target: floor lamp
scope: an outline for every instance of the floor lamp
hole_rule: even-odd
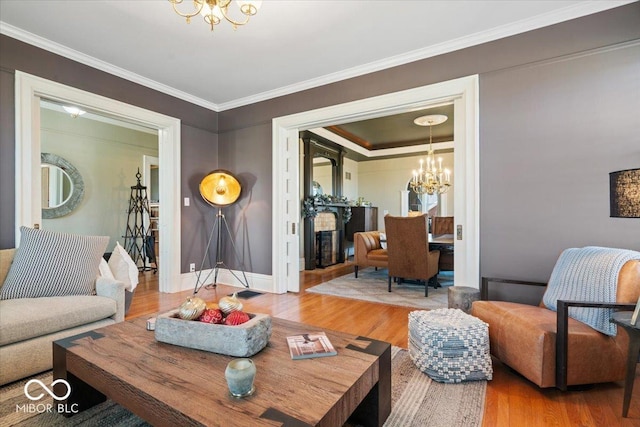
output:
[[[237,201],[241,193],[241,184],[229,171],[218,169],[205,176],[202,180],[199,186],[200,194],[206,202],[217,209],[216,218],[209,237],[199,272],[198,272],[196,285],[194,291],[195,295],[210,275],[210,271],[201,283],[201,276],[214,235],[216,235],[216,259],[213,271],[214,276],[213,283],[205,286],[206,289],[216,288],[218,275],[220,268],[225,268],[241,283],[247,288],[249,288],[248,282],[245,272],[244,266],[239,256],[227,222],[222,211],[223,208],[231,205]],[[225,229],[237,260],[240,264],[244,281],[223,262],[221,253],[222,245],[223,227]]]

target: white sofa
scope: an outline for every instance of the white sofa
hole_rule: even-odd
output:
[[[125,312],[125,284],[112,278],[98,277],[95,284],[96,295],[80,295],[6,299],[0,301],[0,386],[52,368],[52,341],[64,338],[123,321]],[[4,283],[15,253],[15,249],[0,250],[0,286]]]

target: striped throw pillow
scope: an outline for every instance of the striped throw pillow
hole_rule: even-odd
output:
[[[0,299],[33,298],[55,296],[78,295],[90,295],[95,294],[95,282],[98,272],[99,262],[109,241],[109,237],[103,236],[83,236],[21,227],[21,242],[1,290]]]

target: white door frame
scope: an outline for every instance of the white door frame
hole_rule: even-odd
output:
[[[159,223],[160,240],[159,245],[160,259],[165,260],[159,264],[159,291],[164,292],[180,292],[181,275],[180,228],[174,224],[181,224],[180,197],[180,170],[181,139],[179,119],[127,104],[22,72],[16,70],[15,77],[16,139],[16,194],[15,198],[16,248],[20,242],[20,226],[32,227],[42,223],[41,202],[41,189],[39,184],[41,142],[40,137],[40,99],[45,98],[69,103],[92,110],[105,115],[158,130],[159,158],[163,172],[159,179],[160,192],[162,203],[162,213]]]
[[[479,161],[478,76],[474,75],[449,81],[347,103],[294,114],[273,119],[273,169],[272,268],[274,292],[279,293],[298,289],[287,289],[287,257],[282,255],[292,252],[298,254],[298,240],[288,237],[288,226],[283,214],[286,192],[298,194],[300,182],[296,179],[297,188],[287,188],[282,184],[286,181],[282,159],[291,156],[298,158],[299,146],[295,144],[288,148],[294,152],[283,151],[286,146],[286,137],[301,130],[395,114],[408,111],[422,109],[428,106],[444,102],[453,102],[455,118],[454,141],[454,213],[456,224],[462,231],[462,238],[455,240],[456,257],[454,257],[455,284],[479,288]]]
[[[149,196],[151,193],[151,170],[152,166],[159,167],[159,158],[154,156],[143,155],[143,173],[142,180],[143,184],[147,187]]]
[[[299,170],[299,136],[296,128],[287,128],[275,125],[276,120],[274,118],[272,156],[273,160],[272,171],[273,200],[272,213],[272,266],[271,291],[275,293],[299,292],[299,251],[300,219]]]

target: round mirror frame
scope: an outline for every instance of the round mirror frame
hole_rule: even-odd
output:
[[[64,171],[70,179],[72,184],[72,191],[70,196],[66,202],[54,208],[42,208],[42,219],[50,219],[62,217],[71,213],[79,204],[83,198],[84,194],[84,182],[78,170],[69,162],[65,159],[55,154],[47,153],[41,153],[41,163],[56,166]]]

